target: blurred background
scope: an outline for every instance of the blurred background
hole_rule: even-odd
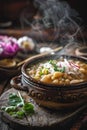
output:
[[[23,13],[27,13],[26,16],[27,14],[30,20],[31,21],[34,16],[37,12],[38,9],[35,7],[34,2],[36,0],[0,0],[0,28],[6,28],[10,27],[9,28],[13,27],[16,28],[21,27],[21,15],[22,17]],[[64,0],[67,1],[71,8],[75,9],[79,14],[79,16],[82,20],[82,21],[81,25],[82,23],[86,28],[87,26],[87,17],[86,13],[87,11],[86,0]],[[63,0],[59,0],[61,1]]]

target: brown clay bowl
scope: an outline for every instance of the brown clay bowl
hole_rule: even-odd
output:
[[[60,58],[61,56],[56,55],[58,54],[50,54],[48,55],[44,55],[31,58],[22,66],[22,71],[21,69],[22,74],[20,78],[18,77],[13,78],[11,82],[12,85],[18,87],[20,86],[22,89],[27,88],[28,94],[30,96],[40,105],[51,109],[63,109],[68,108],[77,107],[84,104],[86,101],[87,103],[87,82],[80,83],[76,84],[66,85],[67,86],[59,85],[46,84],[39,81],[37,81],[34,79],[29,75],[27,75],[26,71],[27,67],[28,67],[32,65],[36,64],[45,60],[55,59],[59,57]],[[74,56],[62,55],[62,57],[71,58],[80,60],[84,62],[87,62],[87,60]],[[18,84],[22,83],[21,84],[21,85]]]
[[[79,56],[87,58],[87,46],[82,46],[84,47],[77,48],[75,52],[77,56]]]

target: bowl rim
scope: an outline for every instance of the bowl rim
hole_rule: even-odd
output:
[[[87,50],[87,46],[82,46],[84,47],[77,48],[75,52],[76,52],[77,56],[85,56],[86,57],[87,56],[87,52],[85,51],[84,53],[84,50]]]
[[[24,63],[21,69],[22,77],[26,79],[24,80],[29,80],[29,83],[35,86],[39,86],[40,88],[44,88],[56,90],[62,89],[63,90],[71,90],[81,88],[85,88],[87,85],[87,81],[75,84],[63,85],[61,85],[47,84],[40,81],[38,81],[33,78],[26,73],[26,69],[28,65],[32,63],[32,64],[36,63],[34,64],[39,63],[37,62],[41,60],[45,59],[43,60],[49,59],[50,55],[51,56],[50,60],[53,56],[53,59],[56,55],[58,57],[56,58],[65,57],[70,58],[74,58],[79,60],[82,61],[87,62],[87,60],[81,57],[77,56],[63,54],[59,55],[55,54],[50,54],[46,55],[45,56],[43,55],[35,57],[30,58],[25,64]]]

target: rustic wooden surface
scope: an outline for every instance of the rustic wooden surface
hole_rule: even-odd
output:
[[[77,110],[69,111],[64,111],[60,112],[62,111],[55,112],[39,107],[34,101],[29,98],[34,105],[35,107],[35,115],[32,115],[34,116],[26,118],[29,120],[24,120],[22,121],[16,120],[13,118],[9,116],[7,115],[9,114],[4,113],[3,112],[0,116],[1,121],[0,119],[0,130],[16,130],[20,128],[20,129],[25,130],[31,129],[31,130],[35,129],[34,130],[40,129],[41,130],[47,129],[54,130],[55,128],[59,130],[79,130],[81,124],[79,123],[78,122],[78,126],[77,128],[76,122],[73,122],[77,119],[78,119],[80,113],[81,115],[81,112],[83,108]],[[15,92],[16,94],[17,92],[18,91],[12,88],[7,91],[5,89],[5,92],[1,95],[0,100],[0,106],[6,104],[8,97],[9,93]],[[22,95],[26,95],[26,93],[22,92],[21,93]],[[6,124],[7,123],[9,124]]]
[[[31,127],[33,129],[38,128],[38,129],[42,128],[40,129],[45,128],[50,128],[54,127],[52,128],[58,127],[58,124],[62,123],[69,119],[70,118],[72,118],[76,113],[72,111],[62,111],[54,112],[50,110],[43,108],[39,107],[33,100],[31,100],[31,98],[27,96],[28,95],[22,91],[23,92],[20,92],[22,96],[26,96],[29,98],[26,99],[32,102],[34,106],[35,112],[36,113],[32,115],[34,116],[29,117],[31,116],[28,116],[25,118],[21,120],[20,118],[20,120],[13,118],[7,114],[8,113],[2,112],[1,115],[2,116],[1,119],[3,119],[7,124],[8,122],[10,126],[11,124],[15,130],[15,128],[18,129],[14,126],[17,125],[18,127],[21,126],[23,127],[24,125],[26,129],[26,127]],[[9,91],[4,92],[0,98],[0,105],[2,106],[6,105],[8,101],[8,97],[10,93],[16,93],[17,95],[18,90],[16,90],[12,88],[12,89],[7,90]]]

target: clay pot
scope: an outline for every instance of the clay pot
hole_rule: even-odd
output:
[[[37,81],[34,79],[29,75],[27,75],[26,70],[29,66],[33,65],[39,62],[43,62],[45,60],[53,59],[58,58],[58,55],[54,54],[55,55],[48,55],[36,56],[32,58],[29,59],[28,62],[23,65],[22,68],[21,73],[23,74],[19,77],[14,77],[11,81],[11,85],[14,87],[23,89],[27,90],[29,96],[33,98],[36,102],[37,103],[42,106],[52,109],[63,109],[77,107],[87,102],[87,82],[85,82],[77,84],[68,85],[64,86],[62,85],[58,85],[46,84],[39,81]],[[87,60],[85,60],[81,58],[74,56],[70,56],[71,59],[76,59],[80,60],[84,62],[87,62]],[[69,56],[63,55],[63,57],[69,58]],[[59,57],[60,59],[60,56]]]

